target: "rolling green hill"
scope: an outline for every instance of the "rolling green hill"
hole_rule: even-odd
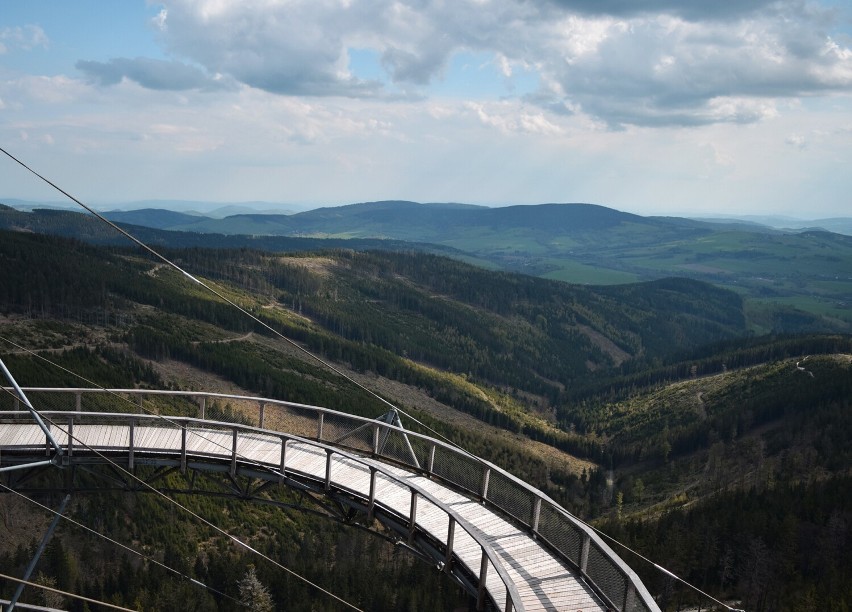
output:
[[[339,250],[277,253],[256,249],[167,249],[166,255],[194,274],[212,280],[233,299],[297,342],[321,355],[444,434],[531,482],[571,509],[721,597],[742,601],[748,610],[838,609],[850,596],[852,569],[842,551],[852,544],[852,501],[849,488],[852,380],[850,335],[753,336],[747,328],[744,301],[737,293],[695,280],[671,278],[627,285],[588,287],[480,268],[429,253]],[[134,251],[25,232],[0,232],[0,352],[24,385],[79,385],[79,379],[15,348],[11,341],[103,385],[244,391],[375,416],[386,410],[378,401],[275,338],[180,275]],[[450,585],[420,580],[400,604],[398,588],[356,588],[364,572],[352,552],[373,544],[301,515],[228,503],[226,526],[258,535],[259,545],[370,608],[452,609],[459,601]],[[231,593],[250,560],[185,520],[157,522],[166,510],[152,502],[118,495],[76,505],[76,516],[94,521],[94,507],[109,507],[99,520],[124,540],[136,540],[201,579],[214,580]],[[76,590],[153,610],[191,599],[198,610],[226,609],[227,603],[188,594],[187,586],[103,551],[102,571],[90,576],[79,569],[92,561],[73,551],[92,549],[73,534],[60,534],[61,550],[54,551],[48,571],[80,582]],[[308,594],[266,567],[258,573],[293,610],[317,607]],[[373,553],[384,560],[388,584],[410,583],[419,569],[381,545]],[[0,568],[19,574],[29,542],[0,537]],[[672,610],[691,599],[640,564],[636,566]],[[196,509],[214,516],[222,508],[205,500]],[[131,576],[135,572],[146,580],[109,581],[108,575]],[[186,538],[199,546],[175,547]],[[220,414],[240,417],[224,405]],[[17,516],[4,499],[6,516]]]
[[[220,220],[153,210],[116,213],[116,220],[133,220],[133,233],[151,244],[185,247],[253,248],[273,251],[336,248],[399,250],[408,249],[443,254],[490,269],[499,269],[577,284],[611,285],[676,276],[701,280],[736,291],[745,298],[747,323],[755,334],[791,332],[849,332],[852,328],[852,237],[821,231],[783,232],[756,225],[710,223],[677,218],[643,217],[588,204],[554,204],[492,208],[453,204],[420,204],[409,202],[377,202],[317,210],[291,215],[236,215]],[[121,240],[91,218],[69,212],[38,210],[28,214],[5,208],[0,211],[0,227],[58,233],[98,243],[122,244]]]

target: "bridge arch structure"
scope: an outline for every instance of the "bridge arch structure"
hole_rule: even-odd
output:
[[[591,528],[579,521],[545,494],[496,466],[431,436],[401,428],[398,419],[373,420],[320,407],[264,398],[212,393],[133,389],[31,388],[24,390],[33,404],[62,408],[40,412],[49,430],[47,434],[17,402],[0,410],[0,482],[16,491],[26,491],[40,470],[63,467],[65,488],[71,492],[78,487],[76,476],[89,467],[110,460],[130,472],[149,465],[148,482],[155,487],[168,473],[199,474],[217,474],[228,483],[232,495],[257,500],[269,487],[285,485],[335,510],[343,520],[371,528],[379,524],[401,543],[432,562],[477,598],[478,609],[648,612],[661,610],[638,577]],[[145,398],[153,406],[177,416],[142,413]],[[139,488],[116,471],[118,487]],[[223,414],[223,402],[233,408]]]

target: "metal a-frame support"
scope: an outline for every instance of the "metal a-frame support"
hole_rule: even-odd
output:
[[[0,467],[1,472],[40,467],[50,465],[56,466],[61,464],[61,460],[63,453],[62,449],[11,373],[0,357],[0,369],[13,388],[19,399],[27,408],[35,421],[45,434],[48,443],[54,450],[53,456],[47,460],[5,467]],[[47,545],[70,499],[70,494],[65,497],[26,570],[23,581],[28,581]],[[9,612],[13,611],[26,585],[22,582],[19,585],[5,610]]]
[[[50,464],[59,466],[63,453],[62,449],[51,433],[49,429],[31,403],[10,372],[0,357],[0,368],[11,385],[14,389],[19,399],[27,408],[35,421],[45,434],[49,445],[53,447],[54,451],[54,455],[48,460],[26,464],[6,467],[4,468],[0,467],[0,472],[36,467]]]
[[[408,436],[404,433],[405,429],[401,421],[397,410],[393,409],[375,419],[376,422],[387,424],[402,430],[401,434],[409,452],[414,465],[418,470],[421,467],[414,450],[409,440]],[[388,428],[384,428],[376,444],[376,453],[381,454],[385,447],[392,430]],[[334,440],[334,444],[338,444],[343,441],[363,430],[373,426],[372,423],[366,423],[349,432],[338,439]]]

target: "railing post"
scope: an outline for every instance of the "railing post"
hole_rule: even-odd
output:
[[[370,480],[368,504],[368,510],[367,515],[368,519],[368,523],[372,523],[374,519],[375,501],[377,470],[374,466],[370,466]]]
[[[434,470],[434,464],[436,448],[436,444],[432,444],[430,448],[427,467],[427,475],[431,475]]]
[[[373,444],[372,451],[374,456],[377,456],[379,453],[379,448],[380,430],[378,425],[373,425]]]
[[[237,466],[237,457],[238,435],[238,431],[236,427],[234,427],[232,435],[232,452],[230,472],[231,476],[236,476]]]
[[[632,580],[626,579],[627,583],[627,587],[624,600],[624,605],[622,609],[625,611],[630,611],[634,610],[636,593],[635,586]]]
[[[70,460],[73,455],[73,439],[74,433],[73,429],[74,423],[74,417],[70,415],[68,423],[68,436],[66,448],[66,452],[62,459],[63,465],[70,465]]]
[[[542,498],[536,496],[533,507],[533,510],[531,520],[532,531],[534,536],[538,536],[538,531],[540,518]]]
[[[323,434],[324,416],[324,413],[320,411],[318,419],[318,423],[317,440],[321,442]]]
[[[181,430],[181,456],[180,465],[181,473],[184,474],[186,473],[187,463],[187,427],[185,423]]]
[[[452,516],[449,516],[448,531],[445,560],[443,569],[446,573],[450,573],[451,569],[453,549],[455,525],[456,521]]]
[[[331,460],[333,451],[329,449],[326,449],[327,457],[326,463],[325,480],[325,490],[329,491],[331,487],[331,470],[332,464]]]
[[[265,402],[260,401],[262,402],[259,402],[259,426],[262,430],[264,428],[264,424]]]
[[[417,510],[418,494],[415,489],[411,489],[411,494],[409,526],[409,534],[408,538],[409,544],[412,544],[414,540],[414,535],[416,530]]]
[[[206,400],[207,400],[206,396],[202,396],[200,399],[200,418],[201,420],[205,420],[206,416]]]
[[[486,591],[486,582],[488,566],[488,556],[483,546],[482,551],[478,587],[476,609],[479,612],[483,611],[485,607]],[[508,588],[507,590],[507,598],[508,596]]]
[[[76,412],[81,412],[82,397],[82,393],[80,392],[76,392],[75,395],[75,408]]]
[[[279,477],[282,482],[285,476],[286,462],[286,452],[288,440],[286,437],[281,437],[280,468],[281,477]]]
[[[481,487],[480,492],[480,502],[484,502],[487,498],[490,476],[491,469],[484,464],[483,465],[484,469],[482,477]]]
[[[581,552],[579,562],[579,568],[582,576],[586,577],[587,566],[590,547],[591,539],[588,533],[583,532],[583,536],[581,548]]]
[[[128,467],[130,471],[134,471],[134,451],[135,439],[135,419],[131,419],[129,423],[129,448]]]

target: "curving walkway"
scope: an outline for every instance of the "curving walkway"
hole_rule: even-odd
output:
[[[494,466],[429,438],[382,423],[313,407],[290,405],[286,407],[317,432],[312,438],[279,431],[185,417],[169,417],[167,421],[153,415],[90,413],[74,411],[43,413],[63,454],[53,460],[65,466],[103,462],[100,452],[127,469],[143,464],[193,470],[206,470],[290,485],[334,500],[370,522],[377,520],[417,551],[430,558],[476,597],[481,610],[489,599],[498,610],[540,610],[652,612],[659,609],[638,579],[599,538],[543,495]],[[0,411],[0,476],[21,472],[6,471],[29,461],[44,464],[53,451],[46,444],[46,434],[26,413]],[[272,400],[240,399],[259,403],[259,423],[276,403]]]

